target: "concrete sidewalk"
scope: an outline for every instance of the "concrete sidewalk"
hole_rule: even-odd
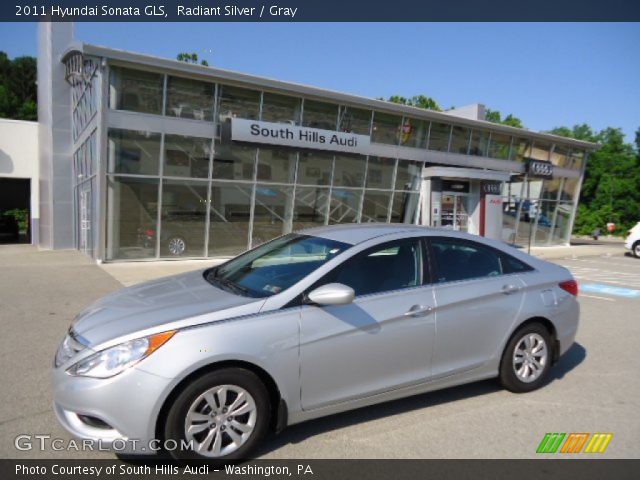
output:
[[[104,263],[100,265],[102,269],[123,285],[128,286],[165,276],[172,275],[194,270],[202,270],[219,264],[227,260],[220,258],[204,260],[188,260],[180,261],[170,260],[146,262],[136,262]],[[531,255],[547,260],[555,260],[571,258],[608,256],[621,256],[626,252],[623,245],[623,241],[616,241],[612,240],[590,244],[583,244],[567,246],[549,247],[535,247],[531,249]],[[526,247],[521,250],[527,251]]]

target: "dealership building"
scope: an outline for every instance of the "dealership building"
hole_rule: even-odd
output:
[[[597,145],[483,121],[482,105],[443,112],[430,111],[297,84],[76,42],[69,23],[40,23],[38,36],[39,150],[39,218],[32,218],[33,237],[42,248],[77,248],[102,261],[227,257],[285,233],[319,225],[359,222],[386,222],[418,224],[461,230],[526,247],[568,244],[588,154]]]

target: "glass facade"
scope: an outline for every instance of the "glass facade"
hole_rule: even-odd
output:
[[[112,66],[110,70],[108,104],[111,109],[192,121],[193,130],[162,125],[158,131],[135,130],[109,124],[105,140],[106,206],[104,249],[105,260],[232,256],[282,234],[318,225],[359,222],[417,223],[424,162],[390,156],[362,155],[235,142],[231,140],[231,118],[242,118],[370,136],[373,150],[377,144],[387,153],[390,146],[522,162],[529,158],[552,161],[557,168],[581,169],[585,151],[558,144],[513,136],[499,131],[415,118],[309,98],[122,67]],[[503,186],[503,240],[516,243],[552,244],[566,242],[579,184],[578,178],[526,181],[524,176],[516,176]],[[95,136],[73,156],[81,175],[96,176],[99,146]],[[76,97],[78,118],[90,117],[96,109],[81,102],[94,102],[97,95],[88,88]],[[195,128],[211,123],[211,135]],[[81,135],[83,128],[79,122],[74,136]]]

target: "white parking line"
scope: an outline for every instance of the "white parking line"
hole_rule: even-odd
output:
[[[580,293],[579,296],[580,297],[594,298],[595,299],[610,301],[615,301],[615,299],[611,298],[585,294]]]

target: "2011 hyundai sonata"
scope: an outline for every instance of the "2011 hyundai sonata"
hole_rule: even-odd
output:
[[[131,287],[104,297],[77,316],[56,355],[54,369],[54,408],[60,422],[74,436],[110,442],[134,438],[141,447],[154,439],[171,440],[191,448],[170,452],[177,458],[245,458],[268,431],[334,413],[495,376],[512,392],[526,392],[542,386],[553,363],[573,344],[578,324],[577,284],[565,268],[539,260],[500,243],[461,233],[413,226],[376,224],[323,227],[279,237],[214,268],[178,275]]]

